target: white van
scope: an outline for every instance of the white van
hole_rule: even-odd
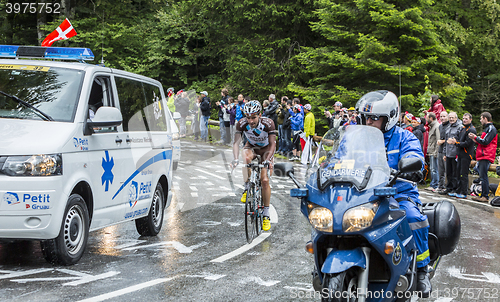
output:
[[[84,48],[30,47],[0,45],[0,56],[11,59],[0,59],[0,240],[25,239],[40,240],[44,256],[49,262],[67,265],[77,263],[85,249],[89,232],[121,222],[134,220],[140,235],[154,236],[161,230],[165,209],[171,202],[172,172],[173,160],[180,160],[180,144],[178,130],[168,109],[162,85],[158,81],[128,72],[85,63],[53,61],[46,59],[93,59],[92,51]],[[20,57],[43,58],[36,60],[25,60]]]

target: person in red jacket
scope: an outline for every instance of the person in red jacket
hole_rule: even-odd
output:
[[[492,115],[488,112],[483,112],[480,117],[480,121],[483,126],[483,132],[480,137],[479,137],[473,133],[469,133],[469,137],[475,141],[478,145],[476,152],[476,159],[478,162],[479,177],[482,185],[482,191],[481,196],[473,196],[471,199],[482,202],[488,202],[489,184],[488,174],[487,174],[489,167],[495,160],[497,145],[497,137],[498,139],[497,131],[492,122]]]
[[[430,99],[431,103],[431,105],[429,109],[424,111],[424,114],[427,114],[428,112],[432,112],[436,114],[437,117],[439,117],[442,111],[445,111],[445,109],[441,102],[438,95],[432,95]],[[438,119],[439,123],[441,123],[440,119]]]

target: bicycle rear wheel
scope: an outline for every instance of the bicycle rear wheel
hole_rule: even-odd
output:
[[[255,195],[254,190],[255,190],[252,186],[247,193],[245,205],[245,229],[247,241],[250,244],[256,236],[256,226],[255,228],[257,214],[257,210],[259,210],[255,208],[256,201],[255,203]]]

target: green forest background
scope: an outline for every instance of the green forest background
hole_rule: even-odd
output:
[[[207,90],[213,101],[219,97],[221,88],[227,87],[233,96],[240,93],[262,101],[271,93],[301,98],[303,103],[311,103],[317,120],[317,132],[321,135],[327,130],[322,109],[332,108],[334,101],[341,101],[347,107],[354,106],[360,96],[371,90],[388,89],[401,96],[402,110],[411,112],[417,115],[430,106],[429,98],[431,94],[438,94],[446,109],[457,111],[460,117],[465,112],[473,113],[473,122],[479,129],[479,113],[490,110],[497,127],[500,122],[500,67],[499,60],[500,4],[493,0],[344,0],[263,0],[182,0],[178,1],[152,0],[133,1],[85,0],[36,1],[62,4],[61,14],[34,13],[7,13],[6,4],[26,1],[0,0],[0,44],[17,45],[38,45],[67,16],[79,34],[69,40],[56,42],[52,46],[88,47],[92,49],[98,63],[103,59],[107,66],[137,73],[157,79],[167,88]]]

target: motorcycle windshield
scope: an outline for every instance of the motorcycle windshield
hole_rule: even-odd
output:
[[[360,191],[366,190],[387,182],[390,176],[390,169],[387,162],[383,133],[378,129],[370,126],[358,125],[350,125],[329,130],[323,137],[321,144],[323,156],[319,160],[320,164],[317,175],[318,187],[323,190],[332,183],[351,183]]]

